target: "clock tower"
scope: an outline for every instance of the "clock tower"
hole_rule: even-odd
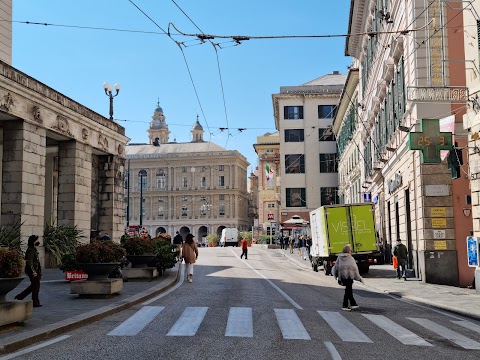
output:
[[[149,138],[150,144],[159,143],[157,144],[165,143],[169,143],[169,137],[170,131],[168,130],[168,126],[165,121],[166,118],[163,113],[163,110],[160,105],[158,100],[157,106],[152,117],[152,120],[150,124],[150,128],[147,130],[149,134]]]

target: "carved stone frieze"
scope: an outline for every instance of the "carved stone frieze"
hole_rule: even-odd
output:
[[[118,147],[118,153],[119,155],[123,155],[124,153],[124,146],[121,144],[119,144]]]
[[[1,99],[0,105],[0,109],[5,111],[10,112],[11,111],[11,107],[14,106],[14,101],[12,96],[10,93],[6,93]]]
[[[56,123],[55,124],[51,126],[51,128],[61,133],[69,136],[70,137],[75,138],[75,137],[71,132],[69,128],[69,124],[67,118],[61,115],[57,115]]]
[[[43,123],[43,120],[41,112],[40,106],[36,105],[34,105],[32,109],[32,113],[33,117],[34,120],[39,123]]]
[[[85,141],[87,141],[89,137],[90,133],[88,129],[87,128],[83,128],[82,131],[82,139]]]
[[[99,134],[98,137],[98,145],[102,150],[107,151],[108,151],[108,139],[104,136],[101,134]]]

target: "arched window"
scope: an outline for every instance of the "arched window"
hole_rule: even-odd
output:
[[[156,174],[157,188],[160,189],[165,189],[166,187],[166,176],[163,169],[158,169],[160,170],[157,170]]]
[[[138,188],[142,187],[145,188],[146,188],[148,183],[147,180],[148,174],[146,170],[143,169],[139,171],[138,176]]]

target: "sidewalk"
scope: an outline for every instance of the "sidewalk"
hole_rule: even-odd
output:
[[[372,289],[427,306],[448,311],[472,318],[480,320],[480,294],[477,294],[475,289],[471,289],[449,286],[424,283],[416,278],[407,278],[407,281],[400,279],[396,279],[396,272],[391,265],[372,265],[368,274],[364,274],[364,286]],[[283,250],[277,249],[278,252],[301,267],[309,270],[313,272],[310,262],[299,256],[297,248],[292,255],[289,250]],[[323,268],[319,268],[318,276],[325,276],[323,273]]]
[[[9,325],[0,328],[0,355],[31,345],[37,342],[49,339],[126,309],[151,298],[159,294],[175,284],[179,277],[179,269],[178,264],[173,268],[168,270],[160,277],[152,280],[134,280],[124,282],[121,293],[107,299],[81,298],[77,295],[70,293],[70,282],[64,280],[64,273],[57,269],[43,269],[40,293],[40,300],[43,306],[39,308],[33,308],[32,318],[27,320],[23,327],[17,324]],[[27,277],[19,286],[7,295],[7,301],[12,300],[15,295],[30,284]]]

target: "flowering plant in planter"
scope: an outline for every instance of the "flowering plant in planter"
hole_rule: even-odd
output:
[[[75,258],[78,263],[107,263],[118,262],[122,261],[125,257],[126,253],[125,249],[120,245],[111,241],[99,241],[93,240],[89,243],[80,245],[75,248]]]
[[[23,271],[24,263],[24,259],[16,250],[4,247],[0,247],[0,278],[16,278],[20,277]]]
[[[122,245],[128,255],[138,255],[155,254],[156,248],[156,242],[149,237],[145,238],[137,237],[126,239],[122,242]]]
[[[174,267],[177,261],[178,252],[174,244],[173,246],[170,241],[155,241],[156,248],[155,253],[155,257],[152,262],[157,269],[162,273],[167,269]]]

